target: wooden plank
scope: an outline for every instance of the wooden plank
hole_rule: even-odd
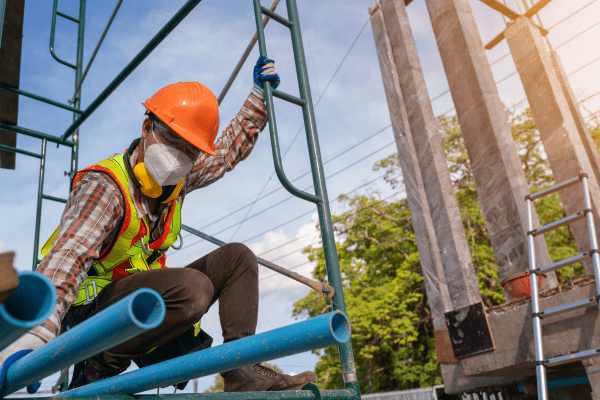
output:
[[[0,83],[19,89],[22,44],[24,9],[24,0],[11,0],[6,3],[5,16],[2,33],[2,39],[0,45]],[[18,118],[18,105],[19,95],[8,91],[0,90],[0,121],[10,124],[16,125]],[[15,169],[15,153],[7,151],[0,151],[0,168]],[[16,133],[4,130],[0,130],[0,143],[12,147],[16,147]]]
[[[509,8],[503,4],[496,0],[479,0],[483,3],[487,5],[493,9],[503,14],[513,20],[514,20],[521,16],[521,15]]]
[[[6,253],[0,253],[0,305],[4,302],[17,287],[19,283],[19,279],[18,275],[16,271],[12,266],[14,255],[11,251]]]
[[[551,0],[541,0],[531,8],[525,12],[524,16],[528,18],[530,18],[540,11],[543,7],[547,5]]]

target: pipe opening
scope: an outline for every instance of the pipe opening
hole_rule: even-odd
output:
[[[345,343],[350,339],[351,335],[351,328],[350,323],[348,319],[344,313],[338,312],[331,317],[330,324],[330,328],[333,335],[336,341],[340,343]]]
[[[34,327],[45,321],[54,309],[56,299],[55,290],[49,280],[43,276],[39,274],[31,272],[23,272],[19,274],[20,281],[18,287],[0,307],[3,307],[8,317],[14,319],[14,322],[24,327]]]
[[[151,329],[159,326],[164,317],[165,311],[164,301],[160,295],[154,291],[146,289],[140,289],[137,293],[131,303],[131,309],[133,316],[137,321],[138,324],[148,329]]]

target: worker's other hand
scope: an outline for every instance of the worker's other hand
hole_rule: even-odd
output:
[[[30,333],[26,333],[16,341],[0,352],[0,387],[4,386],[6,375],[8,368],[13,362],[26,355],[32,351],[42,347],[45,343],[42,339]],[[41,382],[37,382],[28,386],[27,389],[30,394],[35,393],[39,388]]]
[[[252,92],[260,98],[264,100],[264,82],[268,81],[273,89],[276,89],[280,83],[280,78],[276,70],[273,60],[261,55],[257,61],[253,71],[254,85]]]

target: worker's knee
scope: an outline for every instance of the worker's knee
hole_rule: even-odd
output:
[[[232,258],[236,260],[236,263],[239,268],[245,269],[251,272],[258,272],[257,258],[253,251],[245,245],[241,243],[227,243],[227,251]]]
[[[214,293],[213,284],[206,275],[201,272],[191,269],[182,269],[181,294],[185,300],[185,304],[182,308],[182,319],[190,323],[195,323],[204,315],[210,306]]]

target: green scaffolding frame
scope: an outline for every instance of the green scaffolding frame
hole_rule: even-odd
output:
[[[300,92],[300,98],[273,89],[269,83],[265,83],[265,93],[273,157],[277,176],[284,187],[295,196],[315,204],[317,208],[329,281],[335,292],[331,301],[333,310],[346,311],[342,284],[320,150],[298,15],[296,0],[286,0],[288,19],[260,5],[260,0],[253,0],[260,54],[267,56],[264,31],[263,14],[290,29],[297,76]],[[75,18],[58,11],[58,0],[54,0],[53,7],[49,49],[53,58],[60,63],[75,70],[75,87],[77,91],[72,106],[67,105],[18,89],[0,85],[0,90],[7,90],[73,112],[73,122],[60,137],[0,122],[0,128],[41,139],[42,143],[40,155],[35,153],[0,144],[0,149],[11,151],[40,159],[40,168],[32,269],[36,269],[39,262],[39,241],[42,205],[43,199],[66,203],[65,199],[44,195],[43,190],[47,142],[71,147],[71,167],[68,174],[72,180],[78,167],[79,136],[78,129],[83,123],[130,74],[194,8],[202,0],[188,0],[179,10],[96,98],[85,110],[81,110],[81,90],[77,90],[82,76],[86,0],[80,0],[79,17]],[[273,96],[301,107],[303,115],[313,179],[315,194],[311,194],[295,188],[287,178],[283,169],[276,124]],[[338,346],[342,373],[345,389],[321,391],[316,385],[310,384],[301,391],[285,392],[228,393],[218,394],[178,394],[157,396],[151,395],[93,396],[94,399],[129,400],[134,399],[151,400],[173,396],[178,400],[193,400],[209,396],[236,399],[360,399],[360,390],[357,378],[351,343],[349,342]],[[78,24],[76,64],[69,63],[57,56],[54,50],[54,44],[57,16]],[[195,235],[218,245],[226,243],[183,224],[183,229]],[[219,97],[220,103],[250,51],[246,51]],[[261,264],[272,267],[268,261],[259,260]],[[65,381],[61,380],[61,390],[65,390]]]

